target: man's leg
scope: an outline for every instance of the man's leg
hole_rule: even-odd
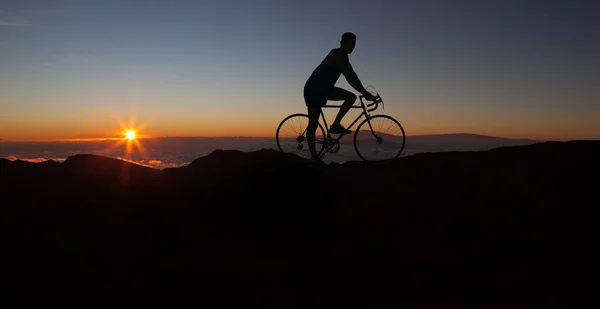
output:
[[[342,119],[347,113],[350,109],[352,105],[356,102],[357,96],[353,93],[349,91],[336,87],[334,87],[328,100],[339,101],[344,100],[337,115],[331,126],[331,127],[336,129],[340,129],[342,128],[340,123]],[[334,131],[340,131],[336,130]]]
[[[321,107],[308,107],[308,115],[309,121],[307,129],[307,140],[311,156],[311,161],[317,158],[315,143],[315,135],[321,111]]]

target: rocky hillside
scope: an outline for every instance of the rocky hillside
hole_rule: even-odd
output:
[[[3,260],[0,279],[9,285],[8,295],[29,300],[43,294],[52,299],[73,300],[76,295],[104,301],[117,296],[140,296],[142,300],[167,300],[171,304],[186,298],[203,307],[250,308],[396,308],[405,306],[480,308],[492,305],[538,307],[548,299],[549,267],[557,265],[545,254],[563,243],[551,237],[561,209],[586,205],[595,193],[600,167],[600,141],[575,141],[571,142],[549,142],[474,152],[446,152],[418,154],[383,163],[351,162],[316,168],[301,158],[272,150],[249,152],[218,150],[181,168],[157,170],[114,159],[90,155],[75,155],[60,163],[50,161],[38,163],[0,159],[0,226]]]

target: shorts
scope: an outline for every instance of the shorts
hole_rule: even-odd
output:
[[[331,90],[325,90],[327,91],[320,90],[316,91],[316,90],[307,89],[305,86],[304,91],[304,95],[305,105],[310,108],[315,108],[322,107],[326,105],[331,93]]]

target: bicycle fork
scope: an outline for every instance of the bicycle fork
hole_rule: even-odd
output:
[[[375,134],[375,130],[373,128],[371,124],[369,115],[367,115],[367,122],[369,126],[370,130],[372,134],[375,138],[378,144],[382,144],[383,143],[383,139],[382,137]]]

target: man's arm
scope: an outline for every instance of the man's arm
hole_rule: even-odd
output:
[[[364,96],[370,97],[371,95],[364,87],[361,82],[356,73],[352,67],[346,54],[340,54],[336,57],[342,73],[350,85]]]

